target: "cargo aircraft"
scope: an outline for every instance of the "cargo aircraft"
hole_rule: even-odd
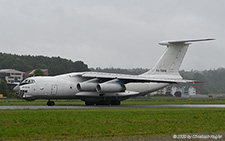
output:
[[[171,84],[184,83],[197,83],[200,81],[190,80],[184,80],[179,73],[179,69],[182,62],[187,51],[189,45],[193,42],[215,40],[207,38],[205,39],[177,40],[163,41],[158,44],[168,46],[164,53],[154,67],[145,73],[138,75],[131,75],[110,73],[94,72],[78,72],[65,74],[54,76],[40,76],[27,78],[15,87],[14,90],[23,99],[32,101],[38,99],[48,99],[47,105],[52,106],[56,103],[51,99],[80,99],[85,102],[86,105],[120,105],[121,101],[125,100],[129,98],[139,96],[143,96],[149,93],[156,91],[165,87]]]

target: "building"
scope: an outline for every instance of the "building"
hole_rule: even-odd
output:
[[[188,97],[195,96],[196,94],[196,89],[192,86],[177,86],[173,85],[175,86],[169,86],[166,88],[166,92],[171,94],[172,95],[176,97]]]
[[[19,70],[9,69],[1,69],[0,72],[0,79],[1,79],[5,80],[7,84],[16,84],[22,81],[23,80],[24,72],[18,71]]]
[[[152,92],[150,95],[161,95],[166,94],[166,89],[164,88],[162,89],[161,89],[157,91]]]
[[[25,78],[27,78],[33,74],[34,74],[34,73],[36,69],[29,71],[25,73]],[[48,69],[41,69],[41,72],[42,70],[47,77],[48,75]]]
[[[172,85],[173,86],[168,86],[162,89],[155,92],[151,93],[151,95],[160,94],[170,94],[174,96],[175,97],[195,97],[196,95],[196,89],[192,86],[185,85],[187,86]]]

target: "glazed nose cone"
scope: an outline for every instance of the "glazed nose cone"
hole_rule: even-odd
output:
[[[13,91],[17,94],[19,94],[20,89],[19,84],[17,85],[13,88]]]

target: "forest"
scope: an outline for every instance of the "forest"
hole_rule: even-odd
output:
[[[59,57],[34,56],[28,55],[17,55],[2,53],[0,53],[0,69],[14,69],[25,72],[35,69],[40,68],[44,69],[48,69],[49,73],[50,76],[61,74],[72,72],[92,71],[103,72],[119,73],[124,74],[132,74],[136,75],[141,74],[149,70],[150,69],[142,68],[127,69],[115,68],[104,68],[104,69],[97,67],[99,68],[88,68],[88,65],[81,61],[74,61],[66,59]],[[181,70],[180,73],[182,75],[184,79],[199,80],[205,82],[203,83],[195,84],[191,84],[189,85],[194,85],[195,88],[197,88],[198,93],[205,94],[224,93],[225,95],[225,68],[220,68],[216,69],[213,69],[201,71],[191,70],[193,71],[187,71]]]
[[[23,56],[17,55],[8,54],[4,53],[0,53],[0,69],[15,69],[23,72],[27,72],[31,70],[39,68],[44,69],[48,69],[49,76],[50,75],[55,75],[72,72],[89,71],[88,66],[81,61],[78,61],[74,62],[70,60],[58,57],[53,57],[39,56],[21,55]]]

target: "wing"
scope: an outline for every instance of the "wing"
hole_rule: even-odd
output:
[[[177,79],[161,78],[149,77],[142,75],[135,75],[117,74],[111,73],[93,72],[85,72],[82,74],[80,74],[81,77],[86,78],[96,78],[103,81],[99,81],[100,83],[108,81],[115,79],[116,79],[123,83],[124,84],[132,82],[149,82],[166,83],[200,83],[200,81],[191,80]]]

